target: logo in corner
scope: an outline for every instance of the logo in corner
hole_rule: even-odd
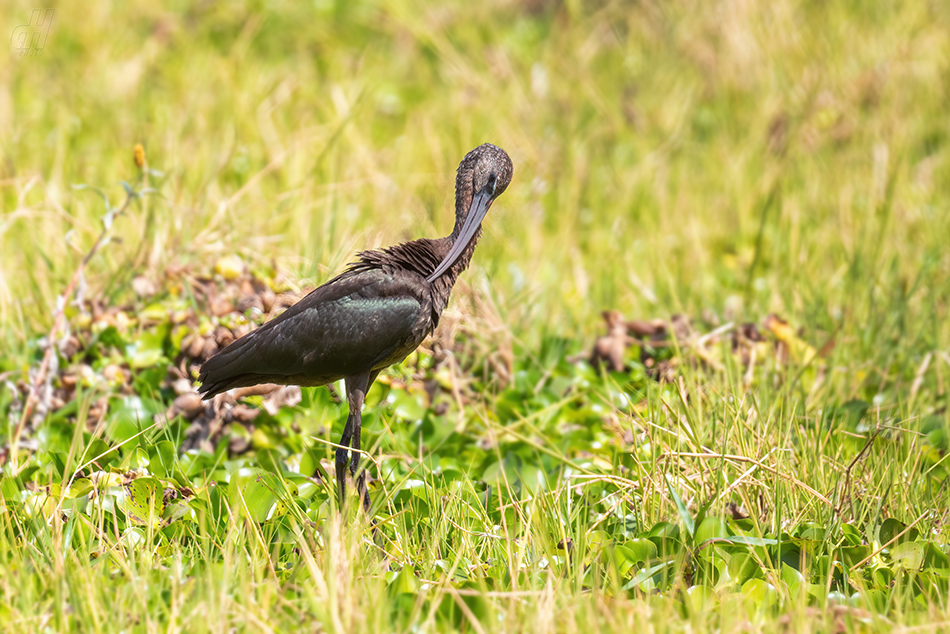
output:
[[[42,53],[52,22],[55,10],[51,8],[45,9],[34,9],[28,24],[18,26],[12,31],[11,40],[14,49],[18,51],[19,57],[39,57]]]

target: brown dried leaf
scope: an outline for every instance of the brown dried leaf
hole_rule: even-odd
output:
[[[64,388],[70,391],[74,390],[78,380],[76,374],[72,373],[64,373],[61,377],[61,381]]]
[[[210,358],[218,351],[219,347],[213,338],[209,337],[204,339],[203,346],[199,355],[195,356],[202,362]]]
[[[235,400],[250,396],[266,396],[279,389],[281,386],[275,383],[262,383],[256,385],[245,387],[235,388],[231,390],[231,394]]]
[[[215,329],[213,335],[215,341],[219,348],[224,348],[235,340],[235,336],[227,327],[218,325]]]
[[[737,520],[742,519],[746,519],[750,517],[749,513],[740,505],[735,502],[730,502],[726,504],[726,511],[732,519]]]
[[[248,452],[252,446],[250,438],[234,436],[229,439],[228,447],[229,455],[233,456],[237,455],[241,455]]]
[[[607,327],[607,335],[598,338],[595,342],[590,358],[591,365],[597,367],[606,364],[611,371],[623,371],[625,367],[624,360],[624,353],[626,349],[632,342],[627,334],[628,324],[622,314],[618,311],[603,311],[602,315]]]
[[[157,290],[155,282],[144,275],[138,275],[133,279],[131,284],[134,293],[140,298],[150,297],[156,294]]]
[[[211,314],[217,317],[221,317],[234,312],[234,306],[231,301],[223,298],[215,298],[209,302],[209,309]]]
[[[277,413],[284,406],[292,407],[300,403],[302,399],[302,395],[300,387],[296,386],[281,386],[280,388],[270,393],[264,401],[263,405],[268,414],[275,417]]]
[[[187,420],[192,420],[200,414],[205,412],[206,407],[200,395],[193,391],[182,394],[175,399],[166,416],[170,419],[179,413]]]
[[[680,343],[688,343],[695,335],[691,320],[688,316],[681,314],[676,314],[671,317],[672,326],[672,330],[675,337]]]
[[[186,335],[182,341],[181,350],[184,355],[189,358],[199,358],[204,348],[204,339],[197,333],[193,333]]]
[[[244,424],[249,424],[260,414],[260,410],[243,404],[237,404],[230,411],[231,416],[234,421]]]
[[[787,343],[791,341],[795,338],[795,334],[794,330],[787,321],[773,313],[768,315],[765,321],[765,328],[772,332],[778,339]]]

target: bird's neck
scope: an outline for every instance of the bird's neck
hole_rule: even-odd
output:
[[[472,186],[472,176],[468,167],[461,165],[457,175],[455,193],[455,223],[452,233],[439,241],[443,249],[443,257],[459,238],[466,219],[470,212],[474,194]],[[440,278],[447,278],[448,288],[452,287],[460,274],[467,268],[473,256],[475,248],[482,232],[480,226],[455,264],[446,271]]]
[[[462,182],[457,182],[456,186],[455,207],[455,224],[452,233],[448,237],[453,242],[460,235],[462,228],[470,210],[473,199],[473,192],[471,186],[465,186]]]
[[[482,231],[480,226],[470,241],[455,263],[440,276],[436,282],[441,282],[450,289],[463,271],[467,269],[471,261]],[[458,232],[459,226],[449,235],[438,240],[439,246],[438,250],[440,259],[446,255],[458,238]]]
[[[473,255],[476,245],[481,233],[480,227],[466,248],[455,263],[429,285],[433,329],[438,325],[442,311],[446,308],[453,288],[461,273],[468,267]],[[448,253],[457,238],[458,233],[454,232],[448,236],[432,241],[432,253],[436,256],[435,261],[440,262]]]

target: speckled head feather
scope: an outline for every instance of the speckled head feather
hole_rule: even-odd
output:
[[[505,191],[513,176],[513,164],[507,153],[501,148],[489,143],[485,143],[468,152],[459,164],[456,181],[456,221],[454,235],[458,234],[469,212],[474,195],[485,187],[493,176],[495,181],[493,199]]]

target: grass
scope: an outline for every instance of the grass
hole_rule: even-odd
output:
[[[454,167],[467,150],[486,140],[504,146],[515,162],[515,179],[490,214],[473,266],[460,283],[438,341],[452,343],[457,366],[439,366],[423,351],[370,392],[363,443],[379,466],[375,494],[385,566],[366,525],[351,514],[340,521],[327,485],[300,476],[338,440],[340,407],[326,390],[305,390],[301,404],[255,420],[253,435],[234,424],[212,452],[178,452],[186,422],[149,423],[174,397],[161,382],[172,357],[168,336],[158,344],[155,367],[138,366],[125,347],[91,340],[96,375],[112,364],[131,370],[135,394],[107,381],[90,381],[62,411],[46,414],[26,440],[21,472],[5,462],[0,510],[0,622],[31,630],[74,631],[361,631],[796,630],[937,631],[949,623],[946,550],[950,260],[948,255],[950,11],[940,3],[768,2],[456,3],[446,6],[398,1],[387,3],[89,3],[58,6],[42,55],[0,65],[0,368],[0,405],[12,436],[20,406],[13,385],[27,382],[60,295],[101,229],[102,199],[74,184],[97,186],[117,205],[133,178],[132,147],[144,143],[157,192],[120,219],[85,273],[85,297],[113,305],[179,307],[181,271],[206,274],[223,255],[236,252],[255,269],[305,288],[329,279],[360,249],[450,231]],[[750,374],[724,342],[707,347],[715,366],[677,350],[679,382],[648,381],[633,349],[628,372],[602,374],[566,358],[589,350],[606,308],[639,318],[685,315],[759,324],[771,312],[789,320],[798,343],[826,354],[783,362],[767,352]],[[139,274],[157,283],[157,298],[137,299],[130,283]],[[115,336],[127,345],[155,331],[142,319]],[[10,6],[0,24],[4,33],[29,20],[29,10]],[[252,452],[230,456],[228,442],[248,436]],[[109,405],[102,425],[89,413],[103,397]],[[419,378],[443,385],[430,404]],[[899,550],[895,524],[917,532]],[[743,506],[750,518],[732,519],[728,502]]]

